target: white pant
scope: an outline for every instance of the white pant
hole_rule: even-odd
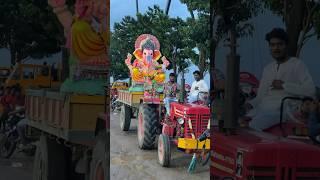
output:
[[[198,95],[196,94],[190,94],[188,98],[188,102],[191,103],[192,103],[198,100]]]
[[[177,102],[177,99],[172,97],[166,97],[165,99],[164,97],[164,102],[166,110],[166,114],[169,115],[170,115],[170,104],[173,102]]]

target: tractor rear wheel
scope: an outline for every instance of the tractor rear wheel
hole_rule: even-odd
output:
[[[120,127],[122,131],[128,131],[130,129],[131,117],[132,111],[130,107],[124,104],[121,106],[120,119]]]
[[[164,167],[169,167],[171,158],[171,148],[170,139],[168,135],[162,134],[159,136],[158,145],[158,160],[160,164]]]
[[[138,123],[138,132],[137,130],[138,135],[138,139],[139,147],[142,149],[153,149],[155,148],[155,144],[157,132],[158,124],[158,110],[157,112],[158,105],[148,104],[141,104],[139,108]]]

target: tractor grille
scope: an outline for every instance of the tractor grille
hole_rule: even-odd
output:
[[[296,171],[297,176],[296,180],[319,180],[320,178],[320,168],[297,168]]]
[[[275,180],[276,168],[274,167],[262,167],[254,166],[250,166],[246,169],[248,169],[250,176],[249,174],[248,179],[261,180]]]
[[[279,172],[281,173],[277,174],[277,171],[275,167],[252,167],[252,166],[247,168],[249,172],[249,173],[247,177],[248,179],[261,180],[273,180],[279,178],[277,179],[284,180],[319,180],[320,178],[320,168],[298,168],[282,167]]]
[[[185,119],[185,137],[187,138],[191,138],[192,136],[192,132],[195,134],[196,138],[200,136],[207,128],[208,123],[210,119],[210,115],[196,114],[190,114],[192,115],[187,115]],[[189,127],[189,122],[188,124],[189,118],[191,121],[192,127],[192,131]]]

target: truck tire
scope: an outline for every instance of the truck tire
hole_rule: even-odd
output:
[[[92,159],[90,165],[90,180],[107,180],[111,179],[109,177],[110,172],[108,164],[107,164],[109,156],[109,148],[107,148],[107,139],[106,134],[105,132],[101,132],[97,137],[96,145],[95,146],[92,153]]]
[[[46,136],[42,135],[40,138],[39,144],[38,144],[34,160],[33,175],[33,180],[67,180],[68,169],[68,165],[66,153],[66,148],[62,145],[59,144],[55,142],[55,140],[48,139]]]
[[[161,166],[162,165],[164,167],[169,167],[171,158],[171,145],[169,136],[165,134],[161,134],[159,137],[158,144],[158,160]]]
[[[128,131],[130,129],[130,125],[131,121],[132,111],[130,107],[124,104],[121,106],[120,119],[120,127],[122,131]]]
[[[12,156],[16,149],[17,143],[16,139],[12,134],[8,134],[10,135],[8,136],[4,134],[1,134],[0,137],[0,157],[6,158],[8,159]]]
[[[158,113],[157,109],[158,107],[157,105],[149,104],[141,104],[139,108],[138,123],[138,132],[137,130],[138,141],[139,147],[142,149],[153,149],[155,148],[155,144],[157,132],[158,124]]]

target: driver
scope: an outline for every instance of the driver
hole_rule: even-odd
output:
[[[278,123],[280,115],[280,107],[281,101],[284,97],[291,96],[297,97],[302,96],[315,96],[315,87],[311,76],[306,66],[302,61],[295,57],[290,57],[288,53],[288,34],[283,29],[275,28],[265,36],[267,41],[268,41],[272,57],[275,60],[265,67],[262,76],[256,98],[246,104],[247,110],[250,110],[247,116],[251,117],[250,127],[262,131]]]
[[[194,77],[195,81],[192,84],[189,97],[189,101],[187,102],[191,103],[195,102],[199,100],[204,100],[204,95],[207,94],[208,94],[209,90],[208,86],[204,80],[203,79],[201,75],[200,71],[197,70],[193,72]]]

